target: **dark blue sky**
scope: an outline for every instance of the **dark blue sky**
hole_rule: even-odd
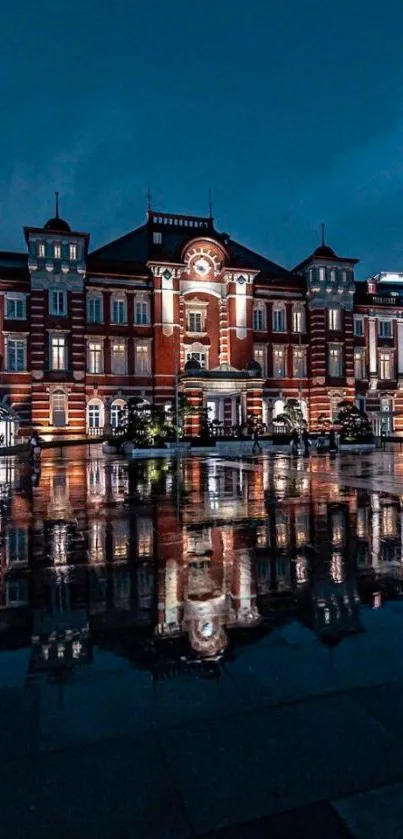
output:
[[[53,190],[60,189],[62,213],[76,229],[89,230],[93,248],[144,221],[147,185],[151,181],[154,208],[172,212],[207,213],[209,185],[213,191],[216,226],[290,268],[317,245],[321,220],[327,223],[328,241],[340,254],[360,257],[359,278],[379,270],[403,270],[403,0],[176,0],[18,0],[2,7],[0,63],[0,249],[23,248],[22,225],[41,225],[53,211]]]

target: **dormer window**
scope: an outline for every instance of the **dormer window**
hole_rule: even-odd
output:
[[[73,261],[77,260],[77,246],[74,242],[69,245],[69,259]]]
[[[53,247],[53,254],[55,259],[61,259],[62,255],[62,251],[61,246],[59,243],[55,243]]]
[[[43,242],[37,242],[37,256],[40,258],[44,258],[46,254],[45,243]]]
[[[162,244],[162,233],[160,232],[154,231],[153,234],[153,243],[156,244]]]

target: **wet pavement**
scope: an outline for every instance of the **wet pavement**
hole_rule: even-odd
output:
[[[403,454],[399,450],[293,459],[283,454],[240,459],[191,456],[183,460],[147,460],[130,463],[116,457],[104,457],[98,445],[44,451],[40,470],[34,474],[24,458],[0,459],[0,690],[1,732],[0,837],[110,837],[133,830],[157,837],[373,837],[403,837],[403,706]]]

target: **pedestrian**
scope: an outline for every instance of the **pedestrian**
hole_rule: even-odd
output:
[[[337,451],[337,447],[335,431],[332,428],[329,433],[329,451],[330,453],[334,453]]]
[[[311,444],[308,432],[306,428],[304,428],[302,432],[302,440],[304,447],[304,455],[305,457],[309,456],[309,448]]]
[[[253,444],[252,451],[253,454],[257,453],[261,453],[262,451],[261,444],[260,446],[258,435],[259,431],[258,426],[255,426],[253,434],[253,438],[254,442]]]
[[[41,452],[41,443],[37,432],[33,430],[29,441],[31,457],[34,461],[35,460],[39,459]]]
[[[298,455],[299,436],[298,432],[296,428],[295,427],[291,435],[291,452],[294,456]]]

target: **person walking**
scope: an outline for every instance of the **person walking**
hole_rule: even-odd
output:
[[[311,444],[308,431],[305,427],[302,432],[302,440],[304,447],[304,455],[305,457],[309,456],[309,448]]]
[[[332,428],[329,433],[329,451],[330,453],[334,453],[337,451],[337,447],[335,431]]]
[[[252,449],[252,454],[260,453],[262,452],[262,448],[260,444],[258,434],[259,434],[259,430],[258,426],[255,426],[253,434],[253,439],[254,441]]]
[[[292,455],[297,456],[298,454],[299,436],[298,432],[296,428],[294,428],[294,429],[291,436],[291,451]]]

